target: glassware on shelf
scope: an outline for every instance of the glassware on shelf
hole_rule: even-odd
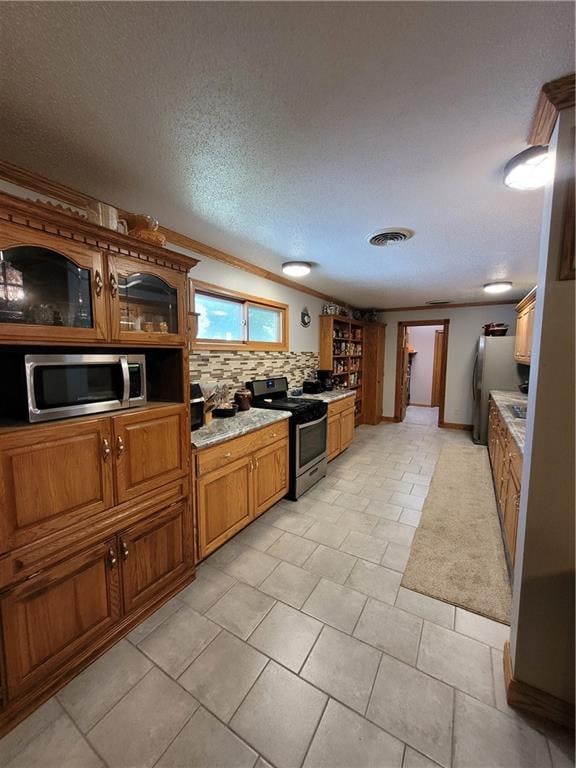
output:
[[[120,304],[121,320],[125,318],[124,330],[149,333],[161,333],[165,334],[178,332],[177,290],[155,275],[146,273],[132,273],[128,275],[119,275],[118,282],[118,292]]]

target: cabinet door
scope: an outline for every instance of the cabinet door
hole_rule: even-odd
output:
[[[197,482],[198,514],[198,533],[200,557],[205,557],[250,522],[253,518],[254,503],[253,498],[253,464],[252,457],[248,456],[220,469],[200,477]]]
[[[12,224],[0,223],[0,249],[2,256],[0,287],[0,341],[7,342],[67,341],[88,342],[107,338],[107,317],[104,292],[102,252],[89,247],[66,242],[41,232],[32,232]]]
[[[518,517],[520,496],[520,486],[513,472],[509,472],[506,481],[505,503],[503,511],[504,525],[504,529],[509,553],[512,564],[515,562],[515,557]]]
[[[187,279],[184,273],[127,258],[117,257],[108,257],[109,273],[107,277],[111,302],[111,330],[113,339],[135,344],[171,345],[184,343],[186,336]]]
[[[535,309],[535,304],[533,304],[527,309],[526,316],[525,345],[525,350],[524,352],[527,363],[531,363],[531,356],[533,337],[533,332]]]
[[[353,441],[354,437],[355,419],[354,410],[353,408],[342,412],[341,417],[341,451],[345,450]]]
[[[121,533],[119,537],[119,554],[122,564],[121,569],[125,612],[128,612],[147,603],[172,587],[177,578],[193,567],[193,526],[187,503],[183,501],[155,513]]]
[[[340,444],[341,440],[340,435],[341,419],[340,414],[329,415],[327,422],[327,460],[330,461],[340,453]]]
[[[189,446],[186,440],[188,434],[186,430],[187,415],[185,406],[169,406],[136,411],[128,414],[113,417],[114,439],[114,449],[116,464],[116,486],[118,503],[127,501],[141,494],[179,478],[187,472]]]
[[[116,542],[115,538],[97,545],[44,572],[16,587],[2,598],[1,605],[8,697],[12,698],[36,686],[93,643],[117,621],[121,613]]]
[[[254,455],[254,465],[255,515],[259,515],[271,507],[277,501],[284,497],[288,491],[288,468],[289,458],[288,439],[273,444],[259,450]]]
[[[15,548],[61,530],[70,525],[108,509],[114,505],[111,447],[111,423],[109,418],[75,421],[55,426],[30,427],[3,437],[0,452],[0,553]]]

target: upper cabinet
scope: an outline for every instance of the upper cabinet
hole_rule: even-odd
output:
[[[141,241],[64,214],[60,211],[43,209],[36,205],[0,193],[0,343],[74,343],[109,342],[158,346],[185,345],[187,329],[187,273],[197,262],[167,249]]]
[[[536,287],[516,306],[517,316],[514,358],[519,363],[529,365],[531,362],[531,356],[536,295]]]
[[[109,284],[111,304],[111,331],[114,340],[139,344],[148,343],[159,345],[184,343],[186,335],[186,298],[187,282],[186,275],[167,268],[146,264],[140,264],[132,259],[110,256],[108,260],[109,268]]]
[[[107,312],[104,291],[103,257],[99,250],[71,243],[61,243],[43,233],[32,233],[26,240],[18,229],[0,222],[0,341],[17,336],[20,340],[39,341],[70,341],[87,342],[107,339]]]

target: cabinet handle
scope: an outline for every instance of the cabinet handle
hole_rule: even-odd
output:
[[[118,290],[118,283],[116,277],[114,273],[110,273],[110,289],[112,298],[116,298]]]
[[[125,445],[123,440],[121,436],[117,436],[117,454],[119,458],[125,451]]]
[[[231,452],[226,452],[228,453],[224,454],[224,458],[230,458],[232,454]]]
[[[129,550],[127,544],[123,539],[121,542],[121,555],[123,560],[127,560],[129,554]]]
[[[116,567],[117,563],[117,559],[115,550],[111,547],[110,547],[108,551],[108,563],[110,568],[113,569]]]
[[[255,469],[258,469],[259,467],[259,462],[257,458],[258,457],[254,457],[255,467]]]
[[[103,437],[102,444],[102,453],[103,461],[105,462],[109,459],[111,452],[110,444],[108,439],[104,438]]]
[[[97,269],[94,276],[94,288],[97,298],[101,295],[103,288],[103,281],[100,273]]]
[[[254,469],[254,460],[252,457],[249,462],[249,470],[251,473]]]

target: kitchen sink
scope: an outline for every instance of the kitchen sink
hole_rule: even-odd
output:
[[[513,415],[517,418],[522,419],[526,419],[527,406],[521,405],[510,405],[509,408]]]

